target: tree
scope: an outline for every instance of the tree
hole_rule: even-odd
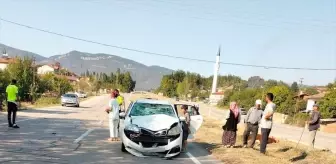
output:
[[[299,90],[298,83],[297,82],[293,82],[291,86],[291,90],[295,93],[297,93]]]
[[[336,117],[336,89],[334,88],[330,88],[329,90],[328,88],[328,93],[324,96],[320,103],[320,111],[323,118],[329,118]],[[336,86],[336,82],[334,85]]]
[[[32,90],[31,89],[33,83],[34,85],[33,79],[34,73],[33,64],[33,60],[27,57],[23,58],[15,58],[15,60],[14,62],[9,64],[7,68],[8,71],[11,78],[17,80],[17,85],[20,89],[19,90],[19,96],[21,99],[22,100],[28,100],[31,98],[31,94]]]
[[[264,85],[265,82],[264,79],[260,78],[262,77],[256,76],[251,77],[249,78],[247,84],[248,82],[248,87],[251,88],[259,88]]]
[[[273,93],[274,97],[274,98],[273,102],[275,103],[277,107],[277,111],[281,112],[279,113],[283,113],[287,110],[290,110],[285,108],[287,107],[283,105],[281,107],[281,104],[287,101],[287,102],[291,102],[292,101],[287,98],[293,95],[289,88],[286,86],[282,85],[280,86],[276,86],[269,89],[268,92]]]
[[[133,91],[133,90],[135,86],[135,81],[133,81],[131,76],[129,72],[124,73],[126,74],[120,74],[122,75],[121,78],[121,90],[122,92],[126,92],[128,93],[132,91]]]

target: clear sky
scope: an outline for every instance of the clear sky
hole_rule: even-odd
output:
[[[210,60],[214,60],[220,44],[222,49],[221,58],[222,62],[293,67],[336,68],[336,0],[330,0],[192,0],[52,0],[0,0],[0,17],[12,21],[77,37],[114,45],[177,56]],[[205,76],[213,75],[213,64],[154,56],[91,44],[39,32],[0,21],[0,42],[13,47],[37,53],[46,57],[75,50],[94,53],[102,52],[116,55],[134,60],[147,65],[158,65],[173,69],[181,69],[199,73]],[[316,85],[323,85],[333,81],[336,77],[336,71],[312,71],[282,70],[221,65],[219,74],[231,74],[238,75],[246,79],[251,76],[258,75],[266,79],[276,79],[291,83],[302,77],[305,84]]]

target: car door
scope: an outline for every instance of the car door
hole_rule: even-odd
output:
[[[131,101],[126,111],[121,113],[124,113],[124,118],[120,118],[120,120],[119,127],[120,125],[119,130],[122,131],[123,131],[125,124],[125,122],[124,124],[126,117],[127,119],[127,115],[128,115],[131,108],[133,104],[133,102]]]
[[[193,139],[194,137],[194,136],[201,126],[203,122],[203,117],[198,113],[199,114],[195,114],[198,112],[194,111],[191,111],[190,114],[190,133],[188,137],[188,139]],[[180,118],[183,119],[181,118],[185,119],[185,117],[180,113],[182,113],[180,108],[179,110],[179,108],[183,105],[187,105],[189,109],[190,107],[191,109],[191,105],[185,104],[176,104],[174,105],[175,109],[179,115]]]
[[[192,108],[193,110],[190,114],[190,133],[188,137],[189,139],[193,139],[194,137],[194,136],[201,126],[203,122],[203,117],[196,111],[194,110],[197,108]]]

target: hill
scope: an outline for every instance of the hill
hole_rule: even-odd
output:
[[[42,56],[34,53],[14,48],[1,44],[0,45],[0,50],[6,49],[8,55],[13,57],[14,56],[18,56],[22,57],[27,56],[31,57],[35,56],[37,63],[42,64],[60,62],[61,66],[68,69],[77,74],[85,73],[88,69],[91,72],[103,72],[105,73],[116,72],[118,68],[123,72],[129,71],[132,77],[136,82],[135,90],[143,90],[156,89],[160,84],[163,75],[171,74],[173,70],[166,68],[158,66],[148,66],[129,59],[123,58],[119,56],[100,53],[94,54],[84,52],[76,51],[72,51],[68,53],[60,55],[55,55],[48,58]]]

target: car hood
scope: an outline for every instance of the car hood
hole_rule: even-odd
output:
[[[141,128],[150,129],[148,130],[156,131],[164,129],[169,129],[171,125],[179,121],[179,119],[174,117],[162,114],[157,114],[159,115],[141,116],[133,116],[132,119],[132,124],[134,124]]]

